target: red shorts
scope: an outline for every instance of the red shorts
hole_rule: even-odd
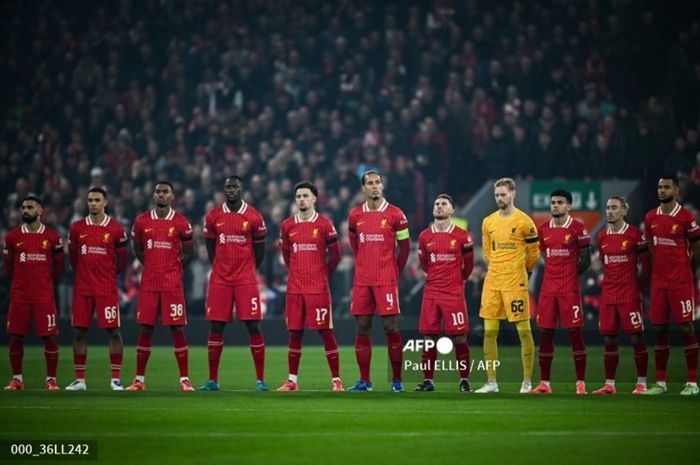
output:
[[[466,300],[464,298],[440,299],[426,298],[424,295],[420,316],[419,333],[426,335],[435,335],[439,334],[454,335],[463,335],[468,333],[469,329]]]
[[[674,321],[678,324],[690,322],[694,320],[695,303],[694,298],[694,290],[692,285],[683,288],[671,289],[651,288],[650,296],[651,304],[650,319],[653,325],[668,325],[672,314]]]
[[[9,334],[25,336],[29,334],[30,321],[33,317],[36,334],[41,337],[54,335],[58,335],[57,320],[57,310],[55,302],[37,303],[14,303],[11,301],[9,307],[7,319],[7,333]]]
[[[614,303],[608,304],[601,302],[599,313],[599,330],[602,336],[617,336],[620,331],[620,325],[626,334],[635,334],[640,332],[644,329],[641,303]]]
[[[398,295],[398,287],[394,285],[388,286],[353,286],[352,292],[351,311],[351,315],[374,315],[375,313],[380,316],[388,316],[400,314]]]
[[[333,329],[332,307],[331,296],[327,293],[321,294],[287,294],[285,305],[285,317],[288,330],[302,330],[306,328],[314,330]]]
[[[578,293],[572,293],[565,296],[546,296],[540,295],[537,306],[537,324],[539,328],[548,329],[556,329],[558,323],[561,328],[579,328],[583,326],[582,304],[580,294]]]
[[[187,324],[186,308],[183,289],[182,288],[169,291],[146,291],[142,290],[138,301],[137,310],[137,322],[140,324],[155,325],[159,312],[161,317],[161,324],[165,326],[179,326]]]
[[[257,321],[262,319],[261,305],[258,284],[249,284],[251,285],[228,286],[209,285],[206,309],[206,320],[213,321],[230,322],[235,317],[240,321],[252,320]]]
[[[92,320],[93,310],[95,310],[98,327],[106,329],[116,328],[120,328],[120,312],[118,295],[108,296],[97,296],[79,295],[74,292],[72,304],[71,325],[74,327],[89,328]]]

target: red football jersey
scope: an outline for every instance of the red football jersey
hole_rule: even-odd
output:
[[[646,235],[649,247],[652,252],[652,272],[651,283],[652,287],[674,289],[693,285],[693,275],[689,242],[700,239],[700,230],[691,213],[678,203],[670,214],[663,214],[660,207],[650,211],[646,214],[644,222]]]
[[[165,218],[159,219],[154,209],[137,216],[132,229],[132,241],[136,244],[141,244],[143,248],[144,267],[141,279],[141,289],[149,291],[164,291],[182,288],[183,270],[180,256],[183,243],[192,242],[192,226],[185,217],[171,208],[169,213]]]
[[[637,279],[638,269],[638,256],[647,250],[647,245],[643,235],[638,228],[625,223],[621,230],[614,233],[609,226],[598,234],[598,250],[604,273],[601,296],[602,302],[615,304],[628,303],[639,303],[641,296],[641,290]]]
[[[328,245],[337,241],[337,231],[330,220],[316,212],[308,221],[302,221],[298,214],[286,219],[281,225],[280,236],[280,248],[289,256],[287,293],[294,294],[319,294],[328,292],[328,271],[326,265],[326,254]]]
[[[544,274],[540,294],[552,296],[576,293],[580,291],[578,272],[578,255],[579,249],[591,246],[588,232],[582,223],[569,217],[563,226],[555,226],[553,219],[540,225],[538,231],[541,252],[545,260]]]
[[[398,281],[398,268],[396,251],[397,243],[397,232],[404,231],[408,234],[408,223],[405,215],[400,209],[383,199],[379,209],[373,211],[364,203],[352,209],[349,215],[349,230],[356,234],[357,242],[357,247],[354,284],[362,286],[377,286],[396,285]]]
[[[205,238],[216,240],[216,251],[210,280],[211,284],[230,286],[256,284],[256,264],[253,243],[264,242],[267,231],[262,215],[249,204],[243,201],[241,207],[236,211],[231,211],[226,203],[214,208],[206,215],[203,232]]]
[[[16,303],[46,303],[54,301],[54,281],[64,271],[65,263],[62,239],[56,231],[41,224],[36,232],[31,232],[25,223],[12,230],[6,234],[3,253],[5,268],[11,280],[11,288],[10,299]]]
[[[462,273],[464,265],[463,254],[473,251],[473,242],[470,234],[462,229],[452,224],[446,232],[439,231],[432,225],[420,233],[418,241],[418,250],[419,258],[427,273],[423,296],[431,298],[440,298],[447,296],[464,298],[464,279]]]
[[[117,290],[116,278],[118,273],[117,266],[117,253],[126,253],[127,236],[123,227],[115,220],[107,215],[100,225],[92,222],[91,216],[85,218],[72,223],[68,236],[69,252],[71,263],[75,271],[75,293],[81,295],[102,296],[115,294]]]

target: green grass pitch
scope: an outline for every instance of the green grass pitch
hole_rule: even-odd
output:
[[[147,392],[112,392],[108,390],[109,373],[105,347],[90,347],[88,362],[88,392],[43,391],[43,353],[39,347],[27,348],[25,358],[25,392],[0,392],[1,440],[97,440],[99,461],[86,463],[117,464],[433,464],[494,464],[523,463],[602,464],[689,463],[700,448],[700,398],[678,397],[685,371],[681,348],[672,347],[670,396],[652,398],[631,396],[635,378],[631,351],[622,345],[617,397],[573,396],[573,368],[569,348],[558,348],[553,373],[553,397],[518,396],[520,365],[518,348],[501,346],[501,381],[501,394],[484,396],[457,393],[457,381],[437,383],[437,393],[389,393],[385,347],[375,347],[373,361],[374,393],[330,393],[330,378],[321,346],[306,346],[303,354],[299,380],[301,393],[253,392],[254,374],[247,347],[226,347],[222,358],[221,393],[179,393],[176,365],[171,348],[159,347],[152,354],[146,378]],[[267,348],[267,381],[274,390],[286,377],[286,347]],[[588,392],[603,384],[601,348],[589,348]],[[191,379],[196,385],[206,380],[206,348],[198,347],[190,350]],[[341,349],[341,374],[347,388],[358,378],[352,347]],[[70,349],[63,347],[58,382],[64,388],[73,378]],[[127,385],[134,373],[135,349],[127,348],[122,379]],[[486,379],[484,372],[472,374],[472,386],[477,387]],[[472,357],[479,360],[482,351],[475,346]],[[5,360],[2,371],[9,380],[9,367]],[[653,374],[653,352],[649,370]]]

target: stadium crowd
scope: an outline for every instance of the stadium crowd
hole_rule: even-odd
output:
[[[201,227],[205,212],[223,201],[224,176],[235,173],[245,179],[246,199],[263,213],[269,229],[266,257],[260,271],[270,313],[281,313],[286,274],[276,246],[280,223],[290,214],[292,185],[300,179],[312,180],[320,189],[319,210],[332,218],[341,235],[344,256],[332,282],[338,312],[347,313],[353,265],[347,238],[347,211],[362,200],[358,175],[372,167],[386,175],[387,198],[406,212],[414,236],[430,222],[434,195],[446,190],[462,204],[487,180],[506,175],[523,178],[620,178],[640,180],[648,197],[644,209],[656,205],[653,187],[660,173],[679,173],[685,206],[700,206],[700,21],[661,2],[624,0],[504,2],[437,0],[406,7],[405,2],[252,0],[180,2],[123,0],[111,3],[50,0],[29,4],[15,0],[0,5],[1,52],[0,198],[2,202],[1,235],[21,222],[18,204],[30,191],[45,198],[45,223],[65,234],[72,221],[87,215],[85,197],[90,186],[104,186],[110,193],[109,213],[128,229],[137,215],[150,207],[155,181],[166,178],[176,187],[176,208],[195,224],[195,258],[188,272],[187,293],[191,314],[203,313],[209,265]],[[414,255],[401,284],[409,311],[417,313],[420,270]],[[126,310],[138,295],[139,265],[134,259],[120,283]],[[469,308],[478,308],[485,266],[478,262],[468,286]],[[594,263],[583,288],[594,303],[600,266]],[[64,277],[58,306],[68,316],[72,276]]]

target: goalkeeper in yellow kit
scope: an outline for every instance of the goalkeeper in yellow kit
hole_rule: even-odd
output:
[[[521,345],[521,353],[523,369],[523,381],[519,393],[530,393],[534,354],[534,344],[530,324],[528,279],[540,256],[537,229],[530,217],[514,206],[514,199],[516,194],[515,183],[512,178],[501,178],[494,183],[494,195],[498,210],[485,218],[482,224],[482,237],[484,254],[488,264],[488,269],[484,283],[480,311],[480,315],[484,320],[484,355],[487,365],[488,382],[474,392],[479,393],[495,393],[499,391],[494,363],[498,358],[497,338],[501,319],[506,319],[516,326]]]

